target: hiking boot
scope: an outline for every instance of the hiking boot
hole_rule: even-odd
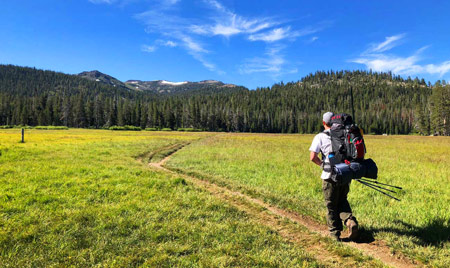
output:
[[[353,240],[355,240],[358,236],[358,226],[357,221],[351,218],[347,220],[346,225],[348,229],[348,239]]]

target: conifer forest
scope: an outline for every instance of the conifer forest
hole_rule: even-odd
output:
[[[179,93],[162,95],[155,92],[120,88],[68,74],[10,65],[0,65],[0,125],[63,126],[78,128],[108,128],[112,126],[134,126],[144,128],[169,129],[194,128],[209,131],[278,133],[314,133],[320,131],[322,113],[327,111],[352,113],[350,88],[353,92],[355,120],[368,134],[406,134],[419,133],[423,135],[450,135],[450,85],[443,81],[438,81],[434,84],[418,78],[404,78],[388,73],[380,73],[368,71],[317,71],[295,82],[277,83],[270,87],[257,88],[252,90],[239,86],[217,90],[209,89],[190,90]]]

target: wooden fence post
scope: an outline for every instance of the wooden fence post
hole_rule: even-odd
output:
[[[22,143],[26,142],[24,140],[24,128],[23,127],[21,131],[22,137],[21,143],[22,141]]]

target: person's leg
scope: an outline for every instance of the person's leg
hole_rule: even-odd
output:
[[[347,185],[340,185],[339,206],[338,204],[339,210],[339,214],[340,218],[348,228],[348,238],[352,240],[356,238],[357,238],[358,232],[358,224],[356,218],[353,216],[351,208],[347,199],[348,194],[349,190],[350,184],[345,184]]]
[[[338,205],[339,195],[339,190],[336,183],[323,180],[322,185],[323,192],[326,206],[328,211],[327,214],[327,223],[329,230],[330,234],[333,238],[338,239],[342,230],[342,222],[339,216],[339,209]]]
[[[339,198],[338,202],[339,216],[341,220],[345,223],[348,219],[353,218],[352,211],[349,203],[347,199],[349,190],[350,184],[347,184],[343,185],[339,185]]]

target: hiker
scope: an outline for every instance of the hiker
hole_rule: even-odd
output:
[[[330,137],[331,121],[334,114],[331,112],[326,112],[323,116],[323,125],[325,130],[315,136],[310,148],[310,160],[319,166],[323,169],[321,176],[322,182],[322,188],[326,206],[328,211],[327,216],[327,223],[331,237],[336,241],[340,241],[340,236],[343,229],[342,221],[347,227],[350,241],[356,238],[358,231],[358,224],[353,214],[347,199],[347,195],[349,191],[350,183],[342,184],[337,183],[331,180],[332,168],[328,156],[332,151],[331,139]],[[322,154],[322,160],[318,156],[319,152]]]

